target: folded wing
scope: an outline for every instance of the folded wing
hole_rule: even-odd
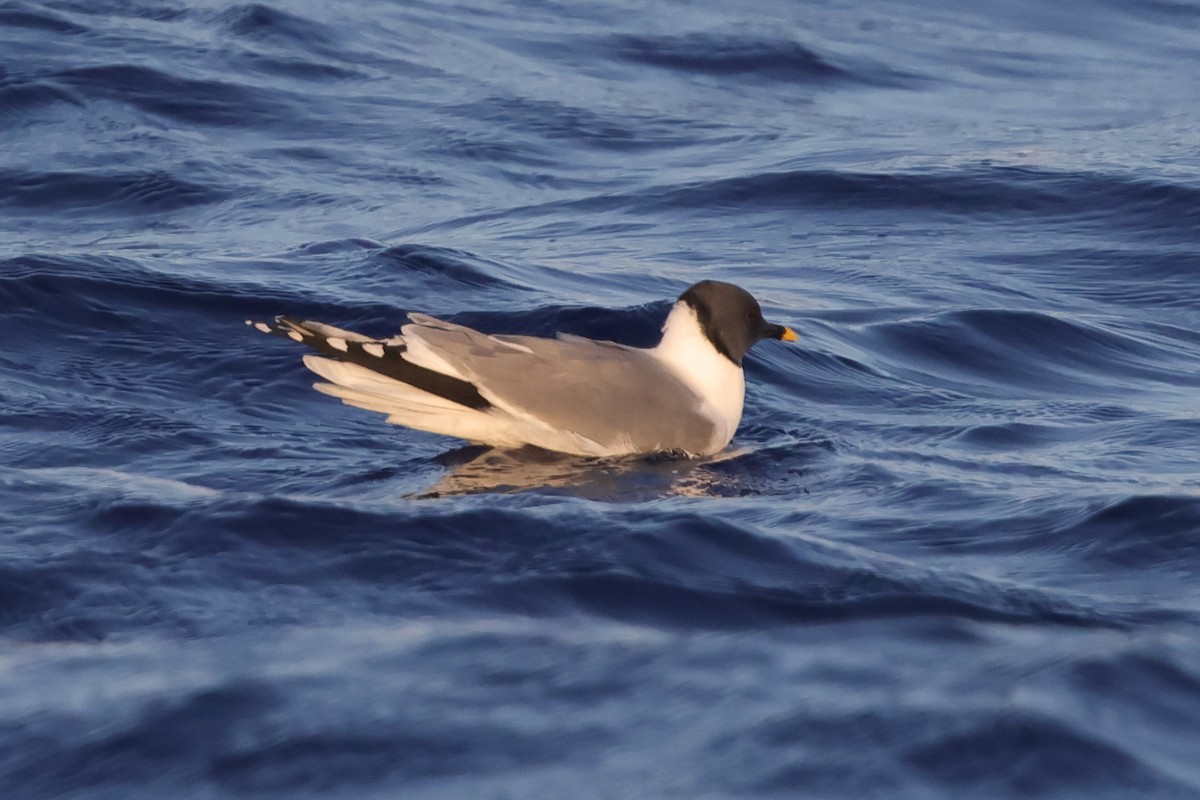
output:
[[[305,365],[329,382],[315,387],[350,404],[388,415],[389,422],[499,446],[532,445],[584,455],[609,455],[675,449],[697,454],[711,451],[716,427],[699,397],[649,351],[577,337],[549,338],[490,335],[424,315],[412,314],[398,337],[375,339],[320,323],[280,317],[273,323],[248,323],[260,330],[304,343],[328,358],[306,356]]]

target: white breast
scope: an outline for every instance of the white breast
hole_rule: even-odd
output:
[[[744,370],[719,352],[704,333],[692,308],[684,302],[676,302],[664,325],[662,341],[651,352],[706,401],[702,410],[714,420],[717,429],[710,452],[715,452],[725,447],[731,440],[740,422],[744,404],[745,384]]]

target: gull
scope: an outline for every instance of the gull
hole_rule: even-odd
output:
[[[502,448],[534,447],[580,456],[608,457],[674,452],[696,457],[713,455],[730,444],[742,416],[746,388],[742,361],[752,346],[763,339],[797,340],[793,329],[766,321],[753,295],[730,283],[707,280],[689,286],[672,306],[656,347],[640,348],[561,333],[555,338],[487,334],[420,313],[411,313],[396,337],[374,338],[323,323],[280,316],[272,322],[245,321],[256,330],[302,343],[321,354],[303,356],[304,366],[325,380],[313,387],[350,405],[385,414],[390,423]]]

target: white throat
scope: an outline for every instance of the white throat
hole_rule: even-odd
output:
[[[714,451],[725,447],[733,437],[741,418],[744,403],[745,381],[743,369],[719,352],[705,334],[693,309],[686,302],[678,301],[673,307],[663,327],[663,339],[651,352],[673,371],[682,381],[706,400],[702,410],[716,421]]]

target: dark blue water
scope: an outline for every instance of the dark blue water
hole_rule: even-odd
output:
[[[1189,0],[926,2],[412,2],[233,4],[217,0],[0,0],[0,796],[7,798],[861,798],[1200,797],[1200,82],[1200,6]],[[551,335],[556,329],[646,345],[681,288],[704,277],[741,283],[802,341],[759,345],[748,361],[747,412],[730,452],[709,461],[587,462],[492,453],[395,426],[313,392],[295,346],[246,330],[241,320],[286,313],[386,335],[413,309],[497,331]]]

